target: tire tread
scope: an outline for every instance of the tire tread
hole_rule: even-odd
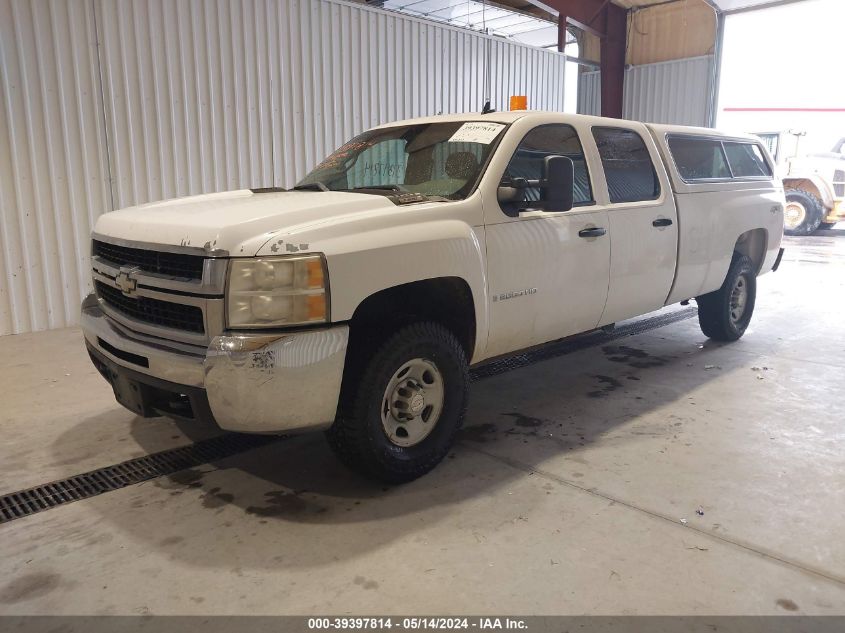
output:
[[[804,189],[786,189],[785,196],[788,202],[791,196],[800,198],[803,197],[807,200],[799,200],[805,207],[807,215],[804,222],[796,228],[792,229],[784,228],[784,233],[793,236],[805,236],[810,235],[819,228],[824,218],[824,206],[821,200],[813,193]]]
[[[329,444],[339,460],[351,469],[366,476],[390,483],[404,483],[420,477],[434,468],[447,454],[463,421],[467,403],[469,377],[468,366],[464,349],[454,334],[438,323],[427,321],[411,323],[388,335],[369,358],[363,358],[364,348],[351,352],[359,356],[349,360],[350,371],[358,374],[345,377],[341,393],[338,414],[334,424],[326,433]],[[418,459],[405,460],[387,459],[374,446],[371,427],[366,418],[374,393],[380,399],[385,386],[379,384],[379,373],[383,371],[384,362],[403,347],[412,347],[414,341],[435,341],[445,347],[452,358],[457,360],[461,375],[457,422],[453,424],[447,439]]]
[[[737,340],[743,335],[752,316],[756,297],[756,275],[752,259],[748,256],[735,252],[729,270],[721,287],[716,291],[697,297],[699,325],[702,331],[708,338],[719,341],[731,342]],[[736,276],[750,273],[749,302],[743,325],[738,329],[730,320],[728,305]]]

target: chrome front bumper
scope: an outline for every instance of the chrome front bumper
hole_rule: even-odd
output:
[[[100,356],[132,376],[132,380],[143,384],[148,376],[150,384],[169,383],[174,389],[184,385],[186,392],[204,391],[215,422],[223,429],[253,433],[281,433],[329,428],[335,417],[343,372],[349,330],[347,325],[280,334],[233,334],[214,337],[207,348],[167,342],[131,332],[105,316],[96,296],[91,294],[82,303],[82,328],[88,346]]]

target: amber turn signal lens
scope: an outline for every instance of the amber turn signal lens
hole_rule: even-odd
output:
[[[312,260],[307,262],[307,283],[309,288],[324,288],[324,275],[321,261]]]
[[[320,320],[324,320],[326,316],[326,303],[324,294],[318,295],[311,295],[307,297],[308,321]]]

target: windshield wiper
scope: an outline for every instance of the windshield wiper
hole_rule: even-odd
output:
[[[346,189],[341,191],[352,191],[370,192],[374,195],[384,195],[398,205],[412,204],[422,202],[450,202],[450,199],[440,195],[425,194],[420,192],[413,192],[396,185],[378,185],[374,186],[365,186]]]
[[[315,181],[315,182],[294,186],[292,190],[314,190],[318,191],[325,192],[329,191],[329,188],[323,183],[319,181]]]
[[[400,191],[402,192],[407,191],[400,186],[395,184],[394,184],[387,184],[383,185],[377,185],[363,186],[355,187],[347,189],[347,191],[368,190],[377,190],[396,191]]]

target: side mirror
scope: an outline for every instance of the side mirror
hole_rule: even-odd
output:
[[[544,210],[556,212],[568,211],[573,208],[574,186],[574,163],[570,158],[563,156],[548,156],[544,158],[543,173],[543,178],[540,183],[541,191],[541,201]]]
[[[508,203],[519,202],[524,200],[525,190],[528,186],[528,181],[523,178],[513,178],[504,182],[497,188],[497,198],[500,203]]]

